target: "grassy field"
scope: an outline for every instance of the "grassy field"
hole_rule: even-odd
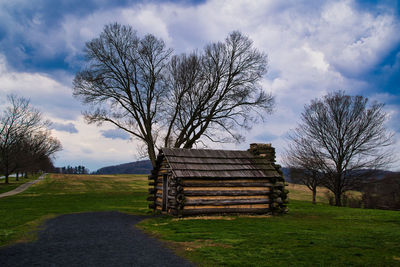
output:
[[[123,212],[139,214],[145,214],[148,212],[146,199],[147,195],[147,179],[142,175],[98,175],[94,176],[90,175],[60,175],[52,174],[43,181],[36,184],[23,193],[13,196],[0,199],[0,246],[19,240],[23,241],[32,239],[36,236],[32,231],[46,219],[61,214],[78,212],[118,210]]]
[[[181,255],[203,266],[378,266],[400,266],[400,212],[332,207],[327,205],[322,192],[317,199],[320,203],[314,206],[310,203],[311,193],[300,186],[291,186],[289,213],[282,216],[241,216],[189,218],[179,219],[163,216],[142,221],[139,227],[165,241]],[[19,195],[0,199],[0,245],[18,241],[32,240],[35,236],[32,230],[37,229],[44,220],[64,213],[113,210],[136,214],[144,214],[148,212],[146,199],[147,193],[147,180],[145,176],[125,175],[94,176],[84,175],[53,175]]]
[[[390,211],[338,208],[325,205],[313,205],[307,202],[293,200],[289,206],[290,211],[287,215],[270,217],[240,217],[197,219],[181,219],[163,218],[151,219],[140,223],[140,227],[173,244],[180,254],[202,265],[221,266],[350,266],[389,266],[400,265],[400,213]]]

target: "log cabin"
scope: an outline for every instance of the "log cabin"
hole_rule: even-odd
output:
[[[286,207],[288,192],[285,188],[286,183],[279,165],[275,164],[275,149],[269,144],[251,144],[248,151],[199,149],[161,148],[156,161],[156,165],[149,176],[149,196],[146,200],[151,201],[149,207],[155,211],[180,217],[194,215],[223,214],[236,214],[240,213],[253,214],[261,214],[282,213],[288,211]]]

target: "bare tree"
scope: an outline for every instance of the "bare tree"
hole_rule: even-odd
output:
[[[42,114],[36,109],[31,106],[29,100],[12,94],[8,98],[10,105],[3,112],[0,117],[0,168],[5,176],[5,183],[9,182],[9,175],[14,172],[20,170],[27,165],[27,161],[33,161],[43,155],[49,156],[61,149],[61,145],[57,139],[50,137],[50,133],[45,130],[49,125],[49,121],[43,119]]]
[[[368,99],[361,96],[346,96],[342,90],[327,95],[322,99],[314,99],[310,105],[305,106],[305,110],[301,115],[302,121],[290,136],[292,152],[299,153],[298,159],[310,159],[305,165],[311,162],[312,169],[317,170],[324,175],[323,183],[335,196],[335,205],[341,206],[341,197],[344,192],[353,188],[363,177],[367,171],[374,170],[386,167],[392,162],[392,152],[389,147],[392,143],[392,135],[383,127],[388,115],[383,111],[383,104],[375,102],[368,106]]]
[[[273,97],[265,93],[259,84],[260,80],[267,70],[267,57],[252,46],[252,40],[236,31],[228,36],[225,41],[207,45],[201,55],[194,53],[188,56],[184,55],[172,57],[170,68],[170,81],[172,99],[169,110],[173,112],[169,118],[168,131],[164,139],[164,146],[171,145],[175,147],[191,148],[200,138],[204,137],[214,142],[223,142],[240,141],[244,139],[236,130],[240,128],[249,128],[251,123],[257,119],[256,113],[260,111],[263,115],[272,111],[273,103]]]
[[[273,97],[264,93],[258,82],[265,73],[267,64],[266,55],[253,48],[251,40],[237,32],[231,33],[224,43],[216,43],[208,45],[203,52],[171,57],[172,50],[166,48],[164,42],[150,34],[140,39],[131,27],[115,23],[106,26],[99,37],[87,43],[85,52],[89,66],[75,75],[73,94],[92,108],[84,114],[88,123],[99,123],[108,122],[126,131],[143,142],[147,148],[147,153],[154,166],[157,146],[190,148],[205,137],[213,141],[227,141],[227,138],[219,138],[218,134],[228,133],[229,141],[242,139],[235,130],[241,127],[249,127],[256,117],[252,112],[271,112],[273,104]]]
[[[18,164],[17,157],[19,153],[22,153],[21,148],[19,145],[27,133],[43,126],[48,122],[43,121],[40,112],[29,105],[29,100],[12,95],[9,95],[8,99],[11,105],[5,109],[0,119],[0,158],[1,168],[5,176],[5,183],[8,183],[8,176],[18,168]]]
[[[49,163],[56,152],[60,151],[63,148],[59,140],[51,136],[51,131],[44,129],[43,130],[29,133],[25,135],[25,138],[20,146],[24,152],[17,155],[17,159],[19,166],[22,166],[17,170],[27,173],[28,171],[33,172],[40,171],[40,170],[44,171],[40,166],[49,166]]]
[[[88,61],[87,68],[77,73],[74,82],[74,95],[80,98],[84,103],[91,104],[93,109],[85,113],[86,122],[100,124],[104,122],[108,122],[126,131],[143,142],[147,145],[147,152],[154,165],[156,156],[155,147],[158,129],[154,127],[161,120],[160,112],[161,100],[165,94],[165,87],[164,76],[169,57],[172,51],[166,48],[164,42],[152,35],[147,35],[141,39],[130,26],[123,26],[117,23],[105,26],[104,31],[96,38],[86,44],[85,54]]]

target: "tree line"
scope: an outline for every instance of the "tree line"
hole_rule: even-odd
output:
[[[89,174],[89,169],[88,169],[84,166],[79,165],[77,166],[71,166],[67,165],[69,166],[59,167],[54,168],[54,172],[56,173],[69,174]]]
[[[49,128],[50,122],[44,119],[40,111],[36,108],[32,107],[29,100],[15,95],[9,95],[7,105],[0,115],[0,173],[5,176],[5,183],[9,183],[9,175],[13,173],[17,173],[17,178],[19,173],[23,173],[43,171],[48,171],[53,169],[52,156],[58,151],[62,149],[61,143],[54,137],[52,137]]]

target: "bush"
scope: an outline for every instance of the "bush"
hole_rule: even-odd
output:
[[[342,198],[342,202],[343,206],[345,206],[353,208],[361,208],[363,203],[362,199],[353,195],[349,193],[344,193]]]
[[[326,191],[324,194],[329,203],[329,205],[333,206],[334,204],[335,206],[335,198],[333,194],[329,191]]]
[[[370,181],[364,186],[362,198],[363,206],[366,208],[381,209],[400,210],[400,173],[392,173],[387,175],[381,179],[375,179]]]

